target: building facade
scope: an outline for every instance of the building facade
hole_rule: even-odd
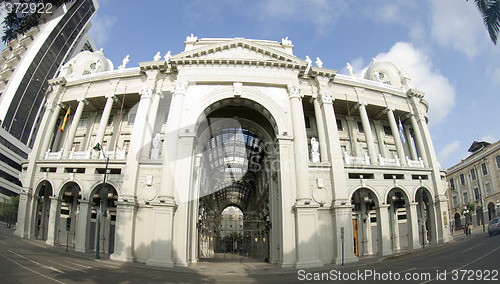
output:
[[[50,81],[45,114],[30,158],[23,166],[19,218],[16,234],[22,237],[45,239],[51,245],[66,244],[66,221],[70,218],[69,245],[82,252],[99,248],[116,260],[141,262],[159,266],[184,266],[206,259],[231,256],[235,259],[268,261],[284,267],[314,267],[330,263],[355,262],[359,257],[377,254],[386,256],[403,249],[414,249],[426,244],[446,242],[450,239],[445,175],[439,167],[427,125],[427,104],[408,76],[390,62],[373,62],[362,79],[354,74],[344,75],[323,67],[319,57],[314,67],[309,57],[304,60],[294,56],[292,42],[285,38],[281,42],[243,39],[200,39],[191,35],[185,40],[185,51],[175,55],[154,56],[153,61],[140,63],[139,67],[127,68],[128,57],[115,71],[102,52],[83,52],[65,66],[61,76]],[[241,225],[231,233],[221,222],[223,211],[231,206],[241,209]],[[58,132],[69,109],[69,116],[63,132]],[[229,245],[219,243],[228,236],[235,238]]]
[[[1,52],[0,63],[0,122],[2,129],[0,133],[0,156],[2,160],[0,164],[0,197],[20,194],[22,186],[18,178],[21,171],[20,161],[26,159],[31,150],[44,109],[45,96],[48,89],[48,80],[54,77],[63,63],[83,50],[92,50],[96,47],[86,33],[90,27],[90,19],[98,7],[97,2],[90,0],[80,0],[64,5],[50,14],[45,14],[39,25],[8,43],[6,48]]]
[[[485,142],[479,142],[475,141],[469,149],[471,155],[456,165],[447,170],[447,177],[448,185],[447,194],[450,211],[449,215],[452,228],[459,229],[469,225],[477,226],[484,223],[487,227],[488,222],[499,215],[500,209],[500,140],[492,144]]]

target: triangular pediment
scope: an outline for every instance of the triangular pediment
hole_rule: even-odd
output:
[[[210,44],[188,51],[180,53],[172,57],[171,61],[183,61],[187,60],[206,61],[224,61],[228,60],[235,61],[270,61],[287,63],[295,65],[307,65],[306,61],[281,51],[276,48],[271,47],[248,40],[239,38],[222,42]]]

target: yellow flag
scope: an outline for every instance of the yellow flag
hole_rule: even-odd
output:
[[[59,130],[60,133],[64,131],[65,125],[68,120],[69,120],[70,108],[69,106],[68,109],[64,117],[62,125],[60,129]]]

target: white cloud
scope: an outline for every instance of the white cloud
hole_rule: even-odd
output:
[[[432,38],[437,41],[440,45],[448,47],[448,45],[470,57],[474,57],[489,41],[489,36],[484,26],[482,18],[478,10],[473,1],[439,0],[430,0],[432,14],[431,33]]]
[[[458,151],[460,146],[460,142],[457,140],[456,140],[451,143],[447,145],[440,151],[438,155],[438,159],[442,165],[448,164],[448,162],[450,158],[451,155]]]
[[[89,32],[98,47],[103,46],[108,39],[112,28],[117,21],[117,16],[101,16],[97,13],[91,20],[92,24],[91,28]]]
[[[485,141],[491,143],[497,142],[498,141],[494,136],[490,135],[486,135],[482,137],[480,141]]]
[[[429,103],[429,117],[431,123],[440,123],[450,112],[455,104],[455,98],[456,94],[454,88],[447,78],[434,69],[433,64],[429,56],[419,49],[415,47],[410,43],[402,42],[398,42],[386,53],[380,53],[375,57],[377,61],[388,61],[394,63],[412,78],[417,89],[425,93],[425,98]]]

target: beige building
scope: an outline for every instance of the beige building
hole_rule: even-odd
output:
[[[449,169],[447,174],[448,188],[447,193],[452,227],[458,229],[464,227],[466,223],[474,225],[482,225],[484,219],[486,226],[491,219],[499,215],[500,209],[500,141],[492,144],[485,142],[479,142],[475,141],[469,149],[471,155],[456,165]],[[470,214],[472,215],[467,220],[463,212],[467,210],[470,212],[473,208],[469,205],[474,205],[475,209]]]
[[[153,61],[140,63],[138,67],[127,68],[127,57],[117,69],[99,52],[83,52],[65,66],[61,76],[52,80],[40,132],[28,161],[23,164],[21,196],[17,236],[44,239],[51,245],[66,244],[66,221],[70,218],[69,245],[82,252],[99,249],[111,254],[112,259],[161,266],[186,266],[191,263],[232,254],[234,259],[267,261],[285,267],[313,267],[331,263],[352,262],[369,255],[389,255],[404,249],[412,250],[428,243],[442,243],[450,240],[445,174],[439,167],[427,125],[428,104],[407,75],[391,62],[373,62],[361,78],[353,74],[343,75],[324,67],[318,57],[314,66],[309,57],[304,60],[294,56],[292,42],[285,38],[281,42],[243,39],[200,39],[191,35],[185,40],[185,51],[175,55],[154,56]],[[227,235],[222,234],[221,213],[231,205],[242,211],[242,229]],[[231,235],[236,239],[229,244],[218,245],[217,241]],[[58,131],[62,126],[69,108],[69,118],[62,133]]]

